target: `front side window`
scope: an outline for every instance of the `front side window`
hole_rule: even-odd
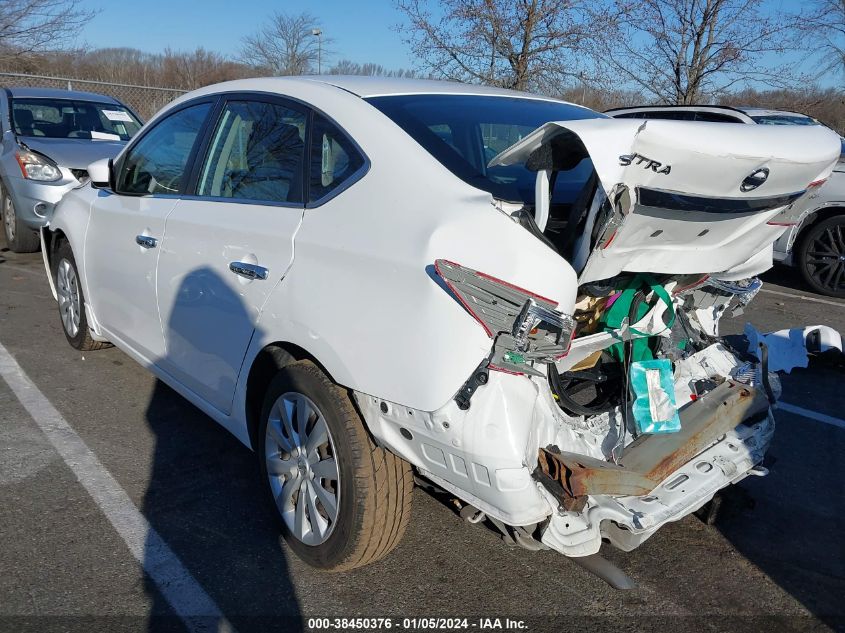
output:
[[[262,102],[232,101],[224,108],[213,136],[207,159],[202,169],[197,193],[201,196],[284,203],[302,203],[302,191],[306,116],[301,112],[277,104]]]
[[[372,97],[366,100],[389,117],[442,164],[462,180],[503,200],[533,204],[536,174],[522,165],[487,167],[490,159],[546,122],[605,117],[589,109],[557,101],[500,96],[422,94]],[[570,203],[577,197],[592,172],[592,162],[587,157],[574,168],[558,174],[555,184],[553,203]]]
[[[180,193],[188,160],[211,107],[211,103],[201,103],[178,111],[161,120],[140,139],[138,143],[129,150],[119,169],[116,188],[118,193],[135,194],[176,194]]]
[[[309,192],[309,201],[314,202],[324,197],[348,180],[364,165],[364,159],[352,142],[332,123],[321,115],[315,113],[313,122]]]
[[[20,136],[55,138],[69,138],[95,140],[129,140],[141,127],[140,121],[126,108],[121,105],[66,99],[24,98],[13,98],[11,103],[12,109],[12,120],[15,133]]]

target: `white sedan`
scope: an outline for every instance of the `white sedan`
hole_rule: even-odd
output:
[[[772,265],[772,244],[784,230],[777,218],[814,182],[829,175],[840,152],[839,139],[829,130],[610,119],[583,107],[524,93],[443,82],[325,76],[241,80],[200,89],[175,101],[148,122],[116,159],[90,165],[91,182],[68,193],[42,234],[43,251],[67,340],[80,351],[116,344],[257,452],[267,493],[288,543],[308,564],[346,570],[377,560],[397,546],[409,520],[414,475],[458,498],[471,522],[487,519],[510,542],[589,560],[605,541],[629,551],[665,524],[697,510],[720,489],[750,474],[766,474],[761,462],[775,426],[769,408],[777,394],[764,369],[717,337],[719,316],[749,301],[760,285],[753,277]]]

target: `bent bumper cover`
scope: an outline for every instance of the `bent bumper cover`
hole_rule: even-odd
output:
[[[53,183],[42,183],[19,178],[9,178],[7,181],[18,219],[32,229],[37,230],[46,224],[52,216],[55,206],[68,191],[79,185],[77,181]]]
[[[774,422],[766,398],[756,389],[730,381],[726,382],[681,412],[683,430],[678,434],[644,436],[629,446],[619,465],[573,454],[542,450],[536,476],[560,503],[557,513],[552,516],[542,538],[544,544],[569,556],[583,556],[598,552],[603,538],[608,538],[615,547],[628,551],[636,547],[667,522],[677,520],[698,509],[720,489],[751,474],[764,474],[764,470],[753,470],[762,460],[774,430]]]

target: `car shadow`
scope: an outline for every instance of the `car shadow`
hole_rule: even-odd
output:
[[[235,629],[242,631],[269,630],[302,631],[301,615],[272,508],[259,478],[258,462],[251,450],[162,381],[157,380],[146,410],[146,421],[156,440],[150,480],[141,509],[150,524]],[[239,296],[213,271],[205,267],[192,272],[181,281],[177,300],[168,321],[169,334],[179,337],[179,350],[201,350],[201,357],[212,363],[215,344],[201,335],[208,330],[195,321],[202,312],[224,304],[232,318],[251,320]],[[147,630],[154,633],[183,629],[183,624],[154,581],[146,575],[146,589],[153,603]],[[196,618],[201,622],[201,630],[225,630],[226,623],[213,616]],[[151,562],[157,544],[148,538],[146,556]]]
[[[780,264],[776,264],[764,273],[760,275],[760,279],[765,283],[772,284],[791,289],[806,295],[821,296],[814,290],[809,287],[795,267]]]

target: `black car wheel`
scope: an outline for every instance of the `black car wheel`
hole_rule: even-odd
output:
[[[797,264],[802,275],[807,284],[818,293],[834,297],[845,297],[845,215],[837,215],[817,223],[808,228],[802,237],[797,252]]]

